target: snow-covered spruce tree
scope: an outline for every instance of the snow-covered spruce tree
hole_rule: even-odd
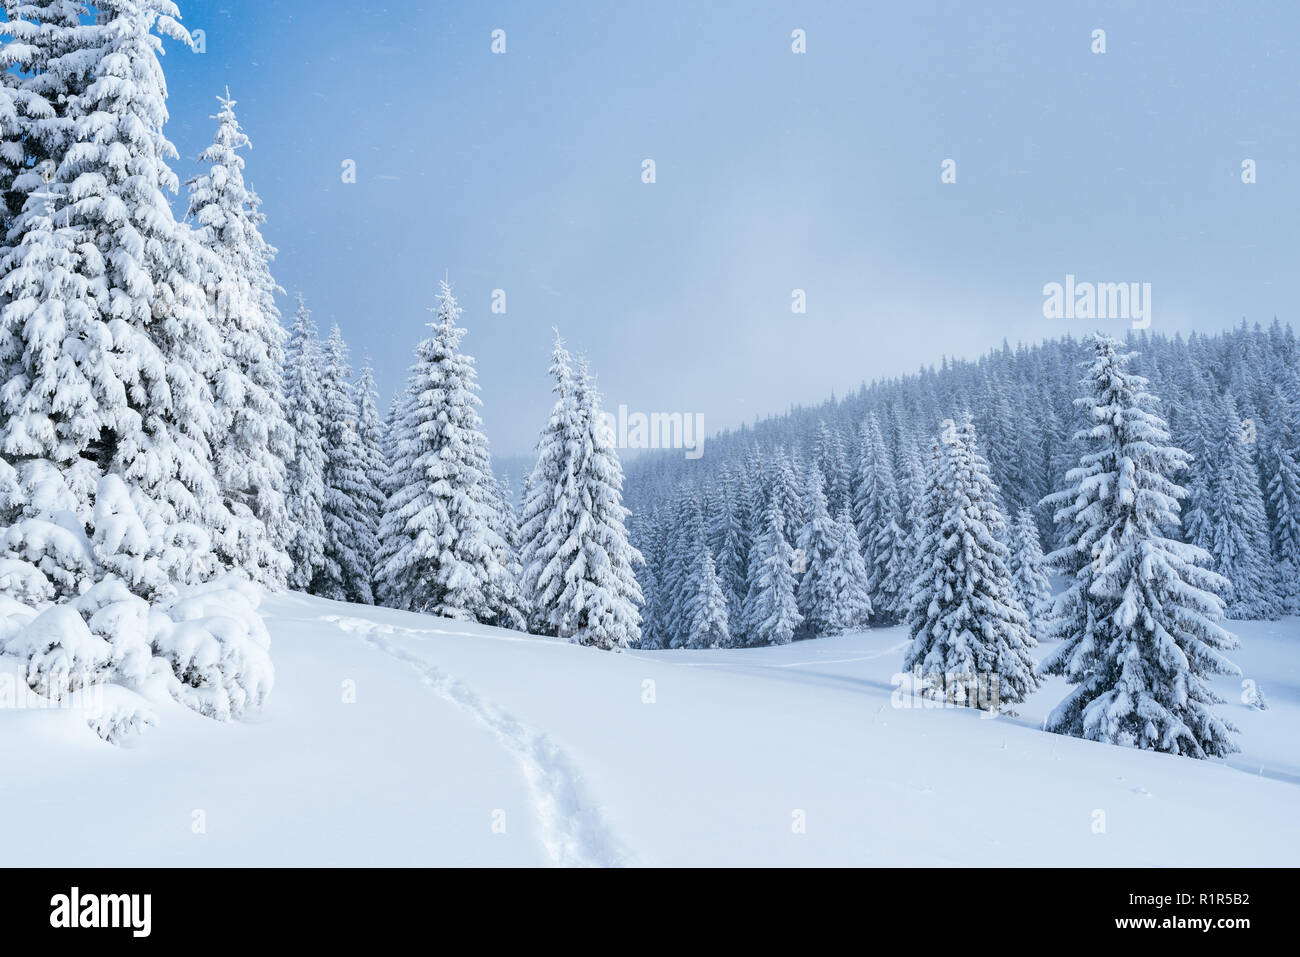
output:
[[[725,648],[731,646],[726,598],[717,575],[714,559],[706,543],[702,541],[697,544],[695,566],[690,581],[690,594],[685,606],[686,620],[684,648]]]
[[[1016,596],[1008,564],[1008,548],[998,539],[1006,524],[997,506],[997,491],[982,455],[977,451],[973,425],[968,414],[959,427],[946,426],[937,456],[937,467],[929,476],[925,490],[924,535],[920,550],[927,563],[913,586],[907,623],[913,641],[904,658],[904,670],[918,669],[930,695],[953,694],[955,702],[997,711],[1003,703],[1018,703],[1037,687],[1037,674],[1030,650],[1036,643],[1029,630],[1029,620]]]
[[[530,477],[521,518],[521,563],[524,569],[524,590],[531,603],[533,630],[608,649],[627,647],[640,641],[639,606],[644,600],[632,569],[643,558],[628,542],[625,524],[627,512],[621,501],[622,469],[613,446],[613,437],[600,411],[598,395],[583,369],[575,377],[568,353],[557,333],[550,370],[556,399],[549,421],[538,439],[538,461]]]
[[[768,479],[769,483],[767,500],[774,503],[782,520],[782,534],[787,543],[794,543],[806,521],[801,488],[797,473],[785,449],[780,449],[769,473]]]
[[[320,384],[322,398],[321,437],[324,452],[322,516],[324,535],[323,562],[314,575],[309,589],[313,594],[332,599],[367,604],[373,603],[370,558],[371,543],[363,536],[366,531],[364,505],[374,499],[357,425],[358,406],[352,388],[348,350],[338,326],[334,325],[324,347]]]
[[[1274,429],[1268,438],[1265,453],[1267,493],[1271,517],[1271,537],[1280,591],[1279,598],[1282,612],[1288,614],[1300,614],[1300,465],[1296,452],[1280,429]]]
[[[373,600],[375,579],[374,570],[378,546],[378,531],[385,503],[384,485],[386,473],[386,461],[383,448],[385,431],[378,414],[376,386],[370,362],[366,360],[354,389],[357,406],[356,413],[359,463],[364,482],[358,496],[359,525],[356,531],[357,549],[362,562]]]
[[[745,601],[746,635],[748,645],[772,645],[789,643],[802,622],[796,596],[796,582],[793,567],[794,553],[783,534],[784,519],[777,504],[774,500],[767,506],[763,528],[753,544],[749,567],[749,585]]]
[[[1036,636],[1043,634],[1046,624],[1050,618],[1052,593],[1049,579],[1044,570],[1045,565],[1040,536],[1032,507],[1021,507],[1011,529],[1009,548],[1010,552],[1010,569],[1017,596],[1030,621],[1032,634]]]
[[[112,345],[94,352],[99,376],[110,366],[127,395],[115,404],[125,417],[102,428],[93,449],[103,472],[117,472],[153,506],[144,522],[162,531],[156,547],[170,576],[176,581],[199,581],[217,568],[210,536],[230,525],[212,469],[211,443],[223,440],[210,386],[221,366],[221,345],[207,315],[202,285],[206,253],[190,231],[175,221],[165,195],[178,190],[178,181],[166,162],[178,154],[162,132],[167,119],[165,83],[158,57],[162,42],[153,30],[189,45],[190,36],[177,22],[178,11],[170,0],[110,0],[100,5],[101,22],[76,29],[80,47],[61,58],[91,81],[66,103],[62,121],[69,125],[68,145],[54,172],[56,188],[65,202],[58,213],[62,222],[79,232],[83,248],[96,250],[90,278],[97,289],[101,320],[111,328]]]
[[[663,583],[663,596],[662,611],[666,620],[665,627],[669,647],[684,647],[687,635],[687,619],[686,606],[691,594],[691,577],[693,573],[696,543],[705,535],[702,504],[697,495],[683,491],[676,501],[671,521],[671,532],[667,548],[666,573]]]
[[[324,400],[321,383],[323,361],[316,326],[300,292],[286,356],[285,390],[287,419],[293,436],[293,452],[287,468],[287,507],[291,532],[287,550],[290,558],[288,586],[298,590],[307,590],[325,562],[325,530],[323,513],[325,457],[322,423]]]
[[[910,582],[907,574],[910,560],[908,537],[902,526],[902,516],[895,479],[883,438],[875,414],[869,414],[863,428],[862,447],[858,473],[859,480],[854,508],[858,538],[863,544],[864,557],[869,573],[867,586],[878,621],[895,622],[905,614],[907,594]]]
[[[816,467],[820,469],[824,479],[829,510],[834,513],[849,502],[850,477],[850,468],[846,459],[842,437],[836,429],[824,421],[819,424],[816,451]]]
[[[493,581],[489,596],[489,604],[493,612],[493,622],[501,627],[522,631],[527,630],[528,612],[527,603],[521,587],[522,569],[519,558],[519,528],[508,478],[499,480],[489,473],[487,489],[489,497],[489,523],[495,537],[498,564],[502,573]]]
[[[1167,537],[1178,524],[1179,501],[1187,493],[1167,476],[1189,466],[1189,454],[1168,444],[1168,430],[1143,379],[1127,369],[1130,358],[1113,339],[1096,334],[1087,340],[1094,354],[1083,382],[1088,393],[1076,402],[1086,421],[1075,437],[1083,452],[1079,466],[1065,475],[1065,487],[1047,498],[1066,542],[1047,559],[1071,579],[1068,589],[1057,598],[1048,635],[1063,642],[1042,666],[1045,673],[1062,675],[1077,687],[1048,715],[1047,730],[1120,745],[1200,757],[1224,755],[1238,750],[1229,735],[1237,729],[1213,713],[1210,705],[1222,701],[1207,684],[1209,675],[1241,673],[1220,651],[1236,647],[1236,639],[1217,624],[1224,610],[1217,592],[1228,586],[1224,578],[1205,567],[1210,557],[1200,548]]]
[[[409,597],[405,592],[405,582],[387,577],[382,571],[390,560],[406,545],[406,539],[393,536],[383,537],[385,515],[389,504],[412,469],[420,447],[413,437],[408,435],[413,418],[409,413],[419,392],[419,379],[413,367],[402,389],[394,396],[388,411],[383,442],[385,467],[380,488],[384,496],[384,503],[376,536],[377,545],[372,566],[372,586],[377,604],[394,608],[409,608]]]
[[[564,573],[565,586],[550,614],[561,637],[571,637],[575,642],[608,650],[636,645],[640,637],[640,607],[644,599],[633,568],[644,560],[629,541],[626,529],[628,511],[622,503],[623,471],[615,446],[615,433],[601,409],[600,396],[583,358],[577,359],[574,394],[583,431],[576,447],[582,452],[574,470],[581,505],[585,507],[559,554],[567,563]]]
[[[861,552],[861,545],[848,506],[841,510],[837,521],[834,547],[825,565],[823,577],[827,592],[834,596],[824,617],[820,635],[834,635],[866,629],[873,612],[867,586],[868,574]]]
[[[442,281],[430,335],[418,347],[397,429],[399,471],[389,479],[392,490],[381,521],[379,536],[386,546],[378,576],[385,581],[389,598],[394,606],[460,620],[494,622],[497,616],[491,600],[494,583],[505,573],[498,560],[500,549],[489,512],[490,459],[477,408],[480,404],[473,358],[459,350],[465,330],[456,324],[461,311],[447,282]]]
[[[549,373],[555,382],[552,389],[556,397],[549,419],[537,441],[537,461],[524,486],[520,520],[520,558],[523,571],[522,586],[530,607],[529,630],[535,634],[555,635],[549,612],[561,585],[560,549],[576,521],[579,508],[577,482],[574,467],[581,453],[577,445],[581,431],[569,354],[557,332]]]
[[[834,593],[828,574],[828,564],[836,548],[838,537],[837,524],[830,516],[821,473],[816,467],[809,470],[806,484],[805,511],[807,519],[796,540],[796,555],[803,570],[796,592],[797,601],[804,627],[814,635],[828,633],[838,596]]]
[[[716,569],[727,602],[729,622],[737,622],[741,615],[741,607],[746,589],[746,569],[749,541],[742,513],[744,505],[743,488],[739,494],[733,486],[730,470],[723,469],[720,486],[723,491],[716,502],[710,537],[711,541],[716,541],[717,552]]]
[[[1231,583],[1222,594],[1228,617],[1243,619],[1278,617],[1277,587],[1264,504],[1258,473],[1251,452],[1258,430],[1240,417],[1234,397],[1229,393],[1218,401],[1219,413],[1209,451],[1206,512],[1212,568]]]
[[[283,373],[285,336],[274,299],[278,289],[268,266],[276,251],[261,237],[258,200],[243,180],[244,161],[238,151],[250,142],[240,128],[228,93],[219,100],[218,128],[213,142],[199,157],[209,170],[189,180],[188,218],[196,226],[196,238],[209,252],[204,280],[210,304],[210,319],[221,343],[223,360],[214,383],[217,423],[223,437],[215,443],[215,471],[233,523],[221,532],[216,543],[224,564],[247,572],[253,579],[272,587],[284,587],[290,562],[284,548],[288,535],[288,516],[284,495],[285,469],[291,441],[284,412]]]
[[[161,132],[167,117],[156,30],[189,43],[167,0],[110,0],[101,5],[99,22],[71,27],[53,4],[8,9],[29,24],[54,11],[37,32],[44,69],[31,78],[32,88],[59,89],[57,100],[27,114],[36,121],[24,143],[46,157],[13,182],[26,196],[7,238],[9,253],[0,264],[3,480],[4,592],[31,610],[13,614],[4,651],[27,659],[27,683],[41,694],[58,695],[82,683],[111,680],[137,687],[156,680],[182,702],[216,718],[236,717],[262,700],[272,684],[265,629],[255,613],[256,595],[210,578],[219,567],[213,537],[232,525],[213,468],[212,444],[223,438],[210,389],[223,365],[218,339],[208,319],[201,282],[208,256],[186,227],[176,222],[164,194],[178,185],[166,161],[176,153]]]
[[[4,5],[6,18],[0,25],[0,71],[4,71],[0,87],[0,209],[5,219],[0,245],[14,223],[38,177],[48,177],[56,170],[74,133],[66,111],[69,99],[81,95],[90,79],[74,55],[87,40],[80,24],[87,5],[79,0],[9,0]]]

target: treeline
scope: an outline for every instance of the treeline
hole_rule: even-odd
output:
[[[918,550],[929,447],[937,435],[953,433],[967,412],[988,462],[1000,512],[1014,519],[1025,509],[1020,538],[1031,520],[1048,551],[1061,545],[1067,532],[1054,520],[1057,507],[1046,500],[1081,459],[1078,365],[1089,355],[1083,343],[1068,337],[1032,347],[1003,347],[974,362],[948,361],[915,374],[862,387],[857,393],[710,438],[700,460],[660,451],[629,466],[628,503],[634,514],[633,541],[646,557],[644,643],[658,648],[764,644],[904,618]],[[1191,454],[1176,478],[1188,491],[1172,536],[1209,552],[1213,570],[1229,581],[1222,594],[1232,618],[1271,618],[1300,611],[1300,391],[1295,334],[1275,320],[1267,329],[1245,325],[1217,336],[1130,335],[1127,344],[1169,424],[1173,444]],[[834,556],[832,530],[852,523],[866,571],[851,576],[865,585],[870,614],[854,588],[819,589],[821,555]],[[712,594],[709,615],[689,617],[682,610]],[[830,575],[841,576],[846,557],[830,560]]]
[[[519,514],[507,481],[495,478],[481,421],[474,359],[461,350],[460,309],[447,283],[443,282],[429,336],[420,343],[405,386],[380,424],[369,368],[353,384],[346,346],[337,327],[322,346],[301,297],[288,349],[286,406],[296,439],[288,467],[287,508],[293,529],[287,548],[290,587],[333,599],[369,603],[562,637],[607,649],[638,644],[641,595],[632,566],[642,560],[628,542],[622,496],[623,471],[601,416],[600,398],[584,359],[574,361],[557,337],[550,368],[556,404],[539,438],[537,464],[526,480]]]

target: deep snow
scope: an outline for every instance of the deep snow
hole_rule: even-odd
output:
[[[610,653],[475,625],[288,594],[265,600],[277,684],[262,712],[244,723],[218,723],[169,702],[149,705],[160,721],[125,748],[108,745],[90,729],[84,710],[14,707],[19,660],[0,660],[0,768],[0,865],[848,864],[853,865],[1294,865],[1300,862],[1300,621],[1232,623],[1243,644],[1231,657],[1265,690],[1269,711],[1244,706],[1238,679],[1217,681],[1243,751],[1225,761],[1196,761],[1045,734],[1037,728],[1066,687],[1054,678],[1011,717],[989,719],[967,709],[897,709],[890,704],[906,638],[901,628],[750,650]],[[136,697],[110,687],[109,704]]]

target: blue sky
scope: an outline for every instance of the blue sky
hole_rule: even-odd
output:
[[[592,362],[610,407],[703,413],[709,432],[954,355],[972,357],[997,344],[1089,331],[1086,320],[1044,319],[1042,286],[1074,273],[1080,280],[1152,283],[1153,331],[1217,330],[1242,320],[1296,319],[1300,207],[1300,17],[1295,4],[1045,3],[473,2],[249,0],[179,0],[185,26],[205,31],[202,55],[167,40],[170,127],[183,179],[211,135],[217,95],[228,84],[255,148],[246,156],[250,178],[263,197],[281,285],[305,294],[323,331],[337,321],[356,353],[373,356],[384,400],[399,386],[444,271],[465,308],[466,349],[478,358],[487,430],[497,454],[528,452],[548,408],[547,358],[553,325]],[[490,313],[492,289],[506,290],[507,314]],[[957,183],[940,183],[941,162],[956,160]],[[793,29],[806,30],[807,54],[791,53]],[[1256,160],[1257,183],[1241,183],[1242,160]],[[1091,53],[1092,30],[1105,29],[1107,53]],[[791,313],[793,289],[806,290],[807,313]],[[506,54],[491,53],[492,30],[506,31]],[[641,182],[643,159],[655,160],[657,182]],[[341,182],[342,162],[356,161],[357,183]]]

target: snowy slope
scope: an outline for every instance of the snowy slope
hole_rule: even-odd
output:
[[[1264,688],[1271,710],[1244,707],[1237,681],[1221,681],[1225,713],[1242,728],[1242,753],[1222,763],[1133,751],[1041,733],[1036,727],[1064,690],[1055,680],[1010,718],[984,719],[970,710],[898,710],[890,704],[904,639],[901,628],[750,651],[606,653],[495,629],[289,594],[265,602],[278,681],[267,706],[251,723],[219,724],[174,705],[154,706],[161,722],[129,749],[105,745],[76,710],[0,709],[0,865],[457,864],[595,864],[1132,865],[1300,863],[1300,621],[1239,624],[1243,647],[1233,656]],[[18,674],[17,659],[0,657],[0,682]]]

